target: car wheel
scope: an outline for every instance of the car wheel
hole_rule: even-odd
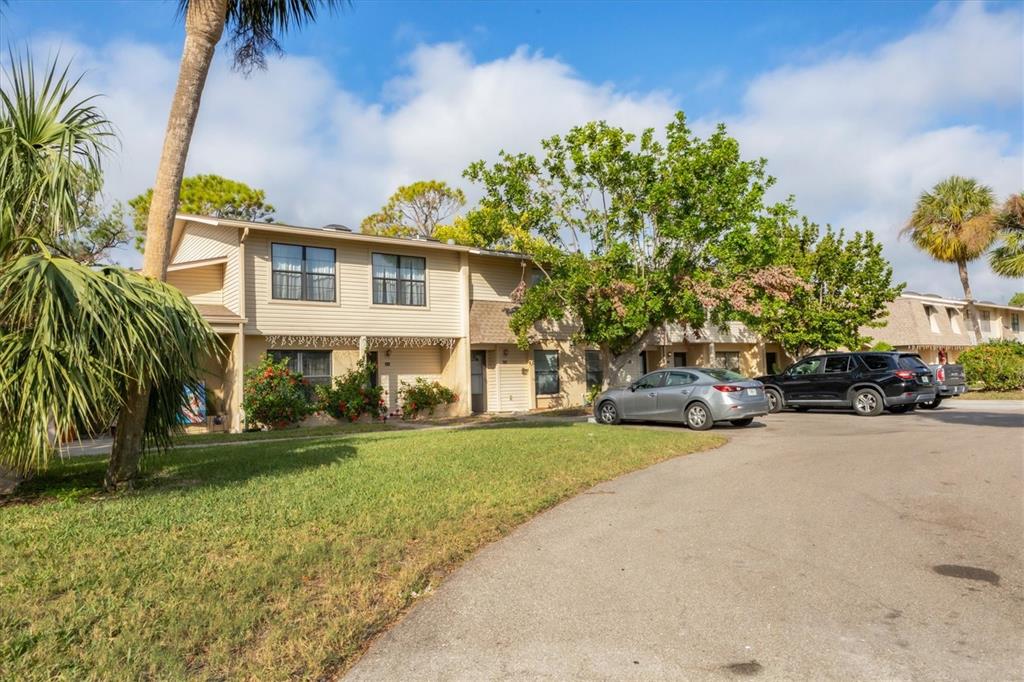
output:
[[[778,413],[783,409],[784,403],[781,395],[777,390],[768,389],[766,392],[766,396],[768,403],[769,413]]]
[[[865,388],[857,391],[853,398],[853,408],[856,414],[860,416],[876,416],[882,412],[884,408],[884,404],[881,396],[876,390]]]
[[[920,406],[925,409],[934,409],[938,407],[941,403],[943,399],[941,396],[937,396],[935,399],[929,402],[923,403]]]
[[[889,411],[894,414],[899,414],[908,413],[914,411],[915,407],[914,405],[900,405],[889,408]]]
[[[748,418],[734,419],[729,421],[733,426],[740,427],[745,427],[750,425],[753,421],[753,417],[746,417]]]
[[[695,402],[688,407],[685,414],[687,425],[692,429],[700,431],[711,429],[713,425],[713,419],[709,409],[703,403]]]
[[[597,416],[600,423],[608,425],[617,424],[620,422],[620,417],[616,405],[611,401],[606,401],[601,403],[598,409]]]

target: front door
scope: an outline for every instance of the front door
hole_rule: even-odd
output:
[[[481,413],[486,411],[486,390],[485,381],[486,351],[471,351],[471,408],[473,413]]]

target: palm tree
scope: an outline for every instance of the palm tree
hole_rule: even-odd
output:
[[[184,387],[194,382],[204,357],[217,351],[218,338],[180,291],[119,268],[92,269],[67,258],[55,256],[50,248],[78,226],[80,197],[92,197],[100,185],[101,163],[113,140],[110,124],[89,99],[76,100],[76,84],[54,61],[39,80],[29,56],[21,60],[13,55],[0,96],[0,409],[0,468],[24,474],[46,466],[63,437],[110,423],[119,408],[125,405],[125,385],[138,382],[153,387],[143,431],[148,445],[166,446],[182,401]]]
[[[159,162],[147,224],[142,275],[165,281],[170,253],[172,231],[185,164],[206,80],[216,47],[226,27],[230,29],[235,67],[246,73],[255,68],[265,68],[266,51],[281,52],[277,37],[316,20],[320,9],[331,10],[342,5],[344,0],[179,0],[179,11],[185,21],[185,39],[176,89],[172,101],[161,157]],[[149,389],[144,384],[131,388],[132,398],[120,416],[118,436],[114,446],[112,465],[119,473],[111,471],[110,484],[113,488],[135,476],[142,447],[142,435]]]
[[[997,217],[998,224],[1002,241],[990,254],[990,264],[994,271],[1001,276],[1019,278],[1024,277],[1024,192],[1010,196],[1004,204]]]
[[[936,260],[956,264],[967,303],[967,307],[977,341],[981,343],[981,328],[968,277],[967,263],[978,258],[988,250],[996,235],[996,222],[992,211],[994,196],[992,189],[970,178],[952,176],[935,185],[932,190],[922,193],[908,222],[901,234],[908,234],[913,244]]]

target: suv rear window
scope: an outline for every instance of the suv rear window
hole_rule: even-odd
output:
[[[891,368],[890,359],[891,356],[870,354],[859,356],[869,370],[883,370]]]
[[[911,355],[905,355],[899,357],[898,363],[901,369],[905,369],[914,370],[929,369],[927,365],[917,356]]]

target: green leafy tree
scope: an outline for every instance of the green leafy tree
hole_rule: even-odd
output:
[[[94,196],[100,185],[101,162],[112,140],[111,125],[89,99],[76,99],[76,81],[54,61],[39,79],[29,58],[12,57],[5,88],[0,95],[0,454],[0,468],[25,474],[47,466],[63,439],[109,425],[120,408],[125,407],[128,385],[149,385],[144,418],[139,421],[143,447],[168,445],[184,395],[184,388],[194,381],[203,358],[219,349],[217,337],[188,300],[176,289],[120,268],[92,268],[52,252],[84,227],[79,202]]]
[[[275,207],[267,202],[263,189],[255,189],[241,182],[213,174],[205,174],[186,178],[182,181],[177,212],[214,217],[239,219],[255,222],[273,222]],[[154,190],[151,188],[129,201],[136,234],[136,248],[144,252],[146,236],[145,232]]]
[[[226,28],[230,31],[235,66],[244,73],[266,66],[265,52],[281,52],[278,37],[315,20],[322,9],[332,10],[345,4],[344,0],[178,0],[179,13],[184,19],[185,37],[176,88],[173,96],[146,227],[146,244],[143,256],[142,275],[165,281],[170,257],[172,231],[184,170],[204,88],[215,50]],[[135,476],[143,445],[141,434],[148,400],[148,386],[131,386],[128,391],[132,396],[119,421],[123,427],[114,446],[114,457],[124,464],[119,469],[129,479]]]
[[[790,266],[805,285],[795,288],[790,297],[765,300],[757,315],[741,315],[753,329],[767,339],[777,342],[791,355],[799,357],[816,350],[859,349],[871,341],[860,333],[861,327],[882,326],[887,304],[900,294],[905,284],[893,284],[893,269],[882,253],[882,246],[870,231],[856,232],[848,239],[843,231],[827,227],[824,231],[806,219],[799,225],[782,222],[777,229],[764,228],[754,238],[761,254],[752,254],[746,249],[734,249],[734,254],[749,261],[782,264]]]
[[[384,236],[436,238],[435,231],[449,218],[465,204],[465,195],[460,189],[452,188],[442,181],[431,180],[417,182],[399,187],[380,210],[364,219],[361,224],[361,232]]]
[[[81,200],[77,227],[57,239],[55,250],[68,257],[82,264],[93,266],[111,262],[111,251],[126,245],[132,240],[132,232],[126,221],[126,212],[123,204],[115,202],[109,211],[104,211],[97,196]]]
[[[692,135],[681,112],[668,125],[662,142],[651,128],[638,136],[602,122],[592,122],[541,142],[545,156],[502,153],[495,164],[473,163],[464,175],[484,189],[477,220],[501,236],[490,244],[529,253],[545,276],[535,286],[520,285],[511,324],[523,347],[530,342],[537,324],[558,321],[572,324],[574,340],[600,346],[610,354],[610,381],[618,381],[627,358],[648,341],[660,324],[678,321],[698,330],[707,321],[719,322],[738,312],[756,313],[760,301],[787,295],[801,283],[790,268],[749,266],[736,259],[723,259],[731,241],[777,219],[776,212],[764,206],[764,193],[772,181],[764,172],[764,160],[743,161],[737,143],[721,126],[706,140]],[[711,295],[726,290],[725,297]]]
[[[981,327],[968,276],[967,263],[980,257],[988,250],[997,234],[997,224],[993,213],[994,195],[991,189],[970,178],[952,176],[935,185],[932,190],[922,193],[902,234],[908,235],[913,244],[937,261],[956,264],[976,339],[981,342]]]
[[[993,270],[1001,276],[1019,278],[1024,277],[1024,193],[1012,195],[1004,204],[997,216],[997,223],[1000,233],[1000,242],[992,251],[990,255],[990,263]]]
[[[1012,306],[1017,306],[1024,307],[1024,292],[1017,292],[1010,298],[1008,304]]]

